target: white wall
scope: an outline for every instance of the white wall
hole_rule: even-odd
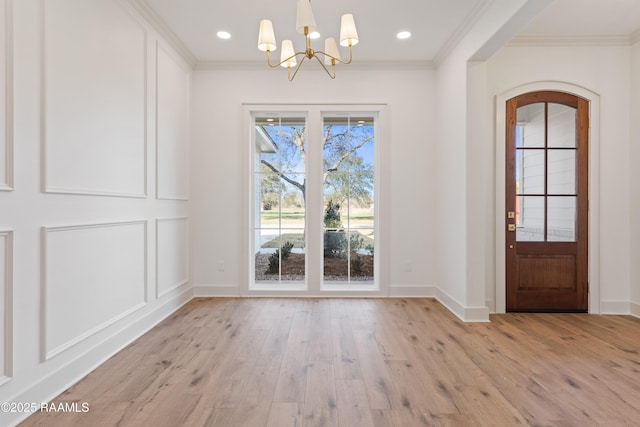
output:
[[[11,62],[12,52],[12,18],[11,3],[5,0],[0,3],[0,113],[0,190],[10,190],[13,185],[12,157],[13,145],[12,118],[12,89],[13,91]]]
[[[438,277],[438,286],[445,297],[451,300],[447,305],[452,308],[465,306],[466,298],[467,249],[466,200],[466,158],[466,122],[467,118],[466,105],[466,62],[469,57],[465,53],[455,52],[438,69],[437,104],[438,143],[435,149],[437,178],[437,244],[439,252]]]
[[[192,297],[193,293],[188,281],[188,205],[185,199],[188,186],[186,167],[190,69],[125,1],[116,0],[22,0],[13,2],[13,16],[9,23],[14,55],[0,55],[0,69],[6,60],[14,74],[9,108],[1,110],[3,132],[8,122],[14,129],[14,157],[6,162],[15,171],[14,189],[0,187],[0,219],[0,343],[0,401],[41,402],[49,400]],[[0,414],[0,425],[10,425],[26,414]],[[2,0],[0,10],[4,13],[7,0]],[[177,162],[169,162],[167,157],[176,155]],[[157,194],[171,200],[158,200]],[[2,106],[7,94],[2,92]]]
[[[597,158],[600,166],[599,182],[590,182],[590,186],[599,185],[600,200],[591,200],[592,211],[596,203],[600,213],[599,228],[600,275],[598,279],[600,285],[600,310],[605,313],[628,313],[630,292],[629,284],[630,260],[628,249],[631,243],[629,235],[630,217],[630,174],[629,165],[630,117],[629,113],[631,70],[629,46],[605,47],[504,47],[487,62],[488,101],[493,102],[495,96],[525,84],[541,81],[566,82],[586,89],[600,95],[600,117],[591,118],[599,121],[600,152],[592,148],[590,154],[592,161]],[[489,301],[494,297],[491,288],[487,288]],[[503,165],[497,163],[494,168],[499,174]],[[494,150],[494,142],[485,149]]]
[[[493,233],[487,230],[490,223],[487,217],[494,212],[491,185],[494,172],[489,158],[491,151],[486,151],[486,144],[490,140],[488,124],[491,120],[491,108],[486,102],[486,67],[483,60],[504,43],[547,4],[547,0],[522,0],[518,1],[498,0],[488,5],[483,14],[460,42],[437,68],[437,141],[435,154],[437,158],[437,206],[436,219],[438,223],[437,245],[439,257],[438,264],[438,298],[463,320],[488,320],[488,310],[484,290],[491,285],[494,272],[487,250],[492,247]]]
[[[640,41],[638,41],[632,46],[631,87],[631,144],[630,169],[631,173],[630,180],[630,192],[631,214],[630,228],[631,244],[630,262],[631,266],[631,275],[630,279],[631,295],[631,312],[640,318],[640,263],[636,261],[640,260],[640,192],[637,185],[640,181],[640,147],[640,113]]]
[[[381,242],[388,247],[390,268],[382,280],[388,280],[392,293],[427,293],[435,283],[436,252],[434,247],[435,169],[433,129],[434,125],[434,74],[432,70],[376,71],[339,67],[335,81],[319,71],[316,63],[305,63],[293,82],[287,81],[285,70],[260,69],[243,71],[203,70],[195,72],[193,85],[191,166],[190,170],[191,188],[190,210],[192,230],[198,230],[191,235],[192,281],[200,294],[238,294],[246,278],[241,257],[246,243],[241,240],[249,225],[242,222],[243,202],[249,198],[243,178],[243,145],[248,143],[249,129],[243,129],[242,104],[313,103],[348,104],[366,103],[387,104],[390,118],[389,129],[390,139],[376,142],[388,145],[388,157],[380,159],[388,164],[387,187],[381,189],[390,199],[388,220],[389,242]],[[405,272],[406,261],[412,262],[412,271]],[[224,272],[218,269],[218,261],[224,262]]]

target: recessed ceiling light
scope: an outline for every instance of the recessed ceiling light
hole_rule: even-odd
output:
[[[319,36],[321,36],[319,32],[315,31],[309,34],[309,37],[312,39],[317,39],[321,37]]]
[[[221,39],[229,39],[231,38],[231,34],[229,32],[225,31],[218,31],[217,33],[217,37]]]
[[[411,33],[408,31],[402,31],[397,33],[397,38],[400,39],[407,39],[411,37]]]

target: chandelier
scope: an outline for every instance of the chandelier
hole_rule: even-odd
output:
[[[299,34],[304,34],[306,41],[305,51],[295,52],[292,40],[283,40],[282,44],[280,62],[272,65],[270,53],[277,48],[272,22],[266,19],[261,20],[258,39],[258,50],[267,52],[267,62],[270,67],[275,68],[279,66],[286,67],[289,81],[293,80],[305,59],[316,59],[331,78],[335,80],[335,63],[349,64],[352,60],[352,47],[358,43],[358,37],[353,16],[352,14],[345,14],[341,16],[340,45],[349,48],[349,58],[346,62],[341,58],[335,38],[331,37],[326,39],[324,51],[314,51],[311,47],[311,33],[317,28],[311,7],[310,0],[298,0],[297,9],[296,29]],[[298,63],[298,56],[302,57]],[[317,55],[323,55],[323,59]],[[295,68],[292,74],[291,69]]]

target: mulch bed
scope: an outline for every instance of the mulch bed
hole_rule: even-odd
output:
[[[305,254],[291,253],[287,258],[282,261],[281,270],[282,280],[304,280],[305,264]],[[347,275],[348,261],[346,256],[324,257],[324,276],[325,280],[347,280]],[[355,271],[352,263],[351,281],[359,281],[372,280],[374,275],[374,259],[372,255],[359,255],[362,261],[362,265],[359,271]],[[267,273],[270,254],[257,253],[255,263],[255,276],[256,280],[278,280],[278,274]]]

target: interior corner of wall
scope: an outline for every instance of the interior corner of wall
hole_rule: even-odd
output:
[[[630,308],[630,314],[633,316],[640,318],[640,303],[632,302],[631,301]]]
[[[467,307],[445,292],[438,288],[436,292],[436,299],[448,309],[453,314],[461,320],[465,322],[489,322],[489,307]]]

